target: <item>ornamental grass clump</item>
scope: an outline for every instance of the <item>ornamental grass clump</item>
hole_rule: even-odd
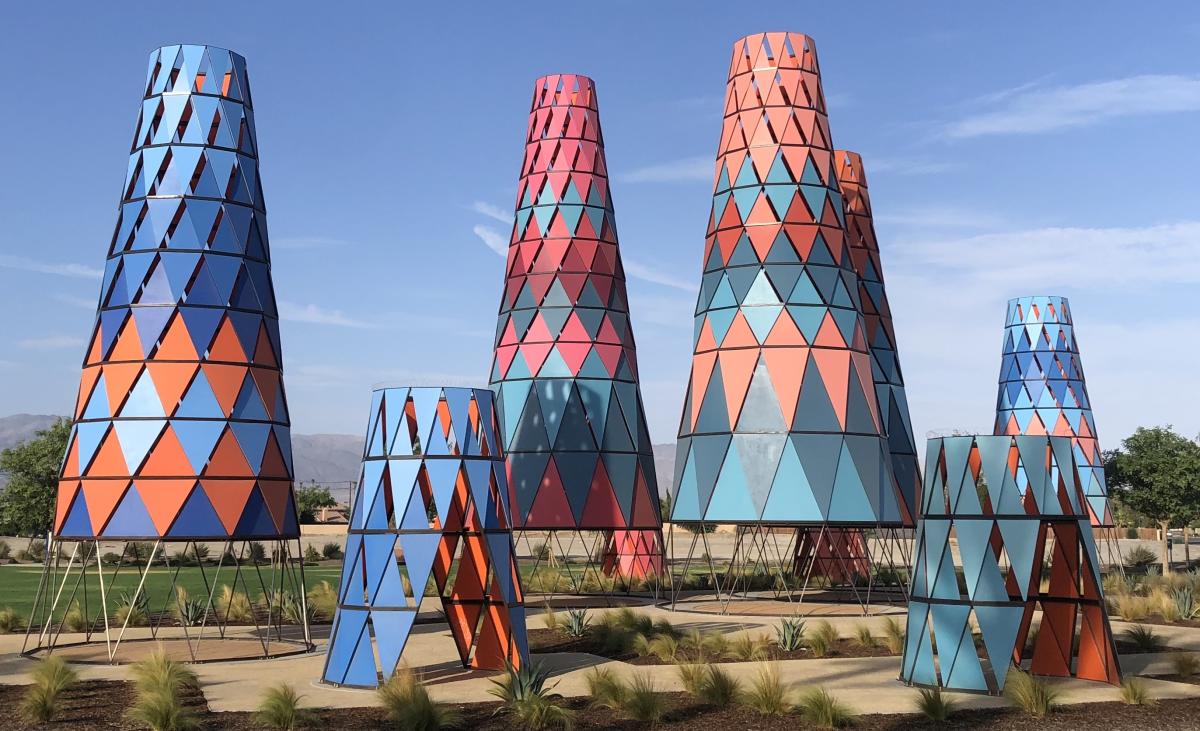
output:
[[[1008,673],[1004,688],[1004,695],[1015,705],[1030,715],[1036,718],[1043,718],[1056,707],[1059,693],[1044,681],[1014,667]]]
[[[852,641],[855,646],[862,649],[869,649],[874,648],[877,644],[871,632],[869,625],[859,623],[856,627],[855,634]]]
[[[742,695],[742,704],[766,716],[783,716],[789,713],[793,707],[788,689],[782,682],[778,666],[772,663],[761,666],[749,686]]]
[[[504,707],[526,728],[535,731],[552,728],[571,729],[574,724],[575,712],[554,702],[560,696],[551,694],[552,687],[547,688],[546,683],[549,678],[549,671],[539,663],[526,662],[518,670],[508,663],[505,676],[498,680],[492,680],[493,687],[488,692],[501,700]]]
[[[32,672],[33,682],[26,690],[20,703],[20,713],[28,720],[39,723],[51,722],[61,710],[61,699],[63,692],[78,680],[78,674],[60,657],[51,656],[39,662]]]
[[[182,703],[181,694],[198,691],[199,686],[198,679],[195,673],[185,665],[170,658],[161,646],[145,660],[135,663],[130,670],[137,692],[135,701],[127,713],[129,717],[155,731],[189,731],[200,727],[200,722],[194,712]]]
[[[301,706],[302,695],[298,694],[292,686],[285,683],[279,683],[266,691],[254,717],[256,722],[260,725],[276,731],[296,731],[310,725],[313,721],[311,712]]]
[[[585,678],[593,707],[613,709],[619,709],[624,702],[628,691],[627,686],[614,672],[611,668],[597,667],[588,672]]]
[[[808,722],[821,728],[831,729],[844,727],[850,725],[852,715],[849,709],[825,689],[820,687],[809,689],[802,694],[797,707],[803,719]]]
[[[887,617],[884,621],[884,643],[891,654],[896,655],[902,654],[904,648],[906,631],[904,627],[898,620],[893,617]]]
[[[24,629],[24,620],[18,612],[9,607],[0,609],[0,634],[5,634],[19,631]]]
[[[762,636],[753,637],[748,634],[741,634],[731,641],[725,654],[727,658],[745,662],[766,660],[769,656],[769,642],[766,637]]]
[[[953,711],[956,704],[953,700],[944,694],[941,688],[924,688],[919,690],[919,695],[916,701],[916,706],[919,711],[930,720],[937,722],[946,721]]]
[[[1135,647],[1137,651],[1142,653],[1155,652],[1164,648],[1165,644],[1153,629],[1144,625],[1139,624],[1129,628],[1122,633],[1123,638]]]
[[[619,707],[623,714],[632,720],[643,724],[647,724],[652,728],[666,715],[667,705],[665,697],[659,692],[652,678],[648,674],[640,673],[635,675],[625,689],[622,702]]]
[[[808,637],[808,644],[815,657],[825,657],[834,647],[839,637],[838,633],[835,627],[827,621],[822,621],[817,623],[813,630]]]
[[[1171,660],[1175,674],[1185,678],[1191,677],[1200,672],[1200,657],[1195,653],[1187,652],[1171,653]]]
[[[457,711],[445,705],[432,700],[427,690],[416,675],[406,667],[399,667],[389,680],[377,690],[377,695],[396,731],[435,731],[456,727],[462,720]]]
[[[1124,680],[1121,685],[1121,699],[1124,704],[1140,706],[1155,705],[1158,701],[1150,695],[1149,690],[1145,683],[1142,679],[1135,677],[1129,677]]]

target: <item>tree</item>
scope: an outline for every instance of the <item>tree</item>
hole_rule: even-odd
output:
[[[60,419],[47,429],[38,431],[34,438],[0,453],[0,470],[10,475],[8,485],[0,495],[0,529],[7,534],[30,536],[42,535],[50,530],[55,512],[58,480],[70,432],[70,422]]]
[[[315,483],[301,486],[295,491],[300,523],[316,523],[316,513],[320,508],[336,506],[336,502],[328,489]]]
[[[1178,434],[1169,426],[1139,429],[1122,443],[1122,448],[1108,455],[1105,472],[1109,489],[1119,495],[1124,504],[1159,524],[1162,532],[1163,574],[1170,572],[1167,532],[1171,525],[1188,525],[1200,516],[1200,446],[1196,442]]]

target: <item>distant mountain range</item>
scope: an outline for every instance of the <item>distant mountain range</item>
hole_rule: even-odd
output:
[[[338,499],[346,500],[349,484],[358,479],[363,446],[362,437],[342,434],[292,434],[293,459],[297,483],[315,482],[327,484]],[[16,446],[34,436],[37,431],[47,428],[59,417],[48,415],[16,414],[0,418],[0,449]],[[655,464],[661,494],[668,492],[672,485],[675,454],[675,444],[654,444]],[[4,481],[4,476],[0,473],[0,486]]]

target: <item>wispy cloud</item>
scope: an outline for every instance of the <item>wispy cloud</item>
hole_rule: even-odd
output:
[[[661,183],[703,181],[710,181],[714,173],[714,159],[710,156],[683,158],[643,167],[618,175],[619,180],[626,183]]]
[[[500,232],[488,226],[478,224],[473,227],[473,231],[487,247],[497,254],[503,257],[507,256],[509,245],[507,238]]]
[[[505,224],[512,225],[514,218],[513,213],[495,205],[482,201],[475,201],[470,205],[471,210]]]
[[[479,378],[438,372],[421,372],[402,369],[380,369],[343,364],[313,363],[293,363],[289,365],[287,377],[289,387],[327,387],[370,384],[374,387],[393,386],[479,386]]]
[[[73,263],[56,263],[40,261],[21,256],[11,255],[0,255],[0,268],[7,268],[17,270],[76,278],[99,279],[103,277],[104,270]]]
[[[907,209],[900,209],[889,212],[875,213],[876,224],[887,224],[908,229],[930,229],[961,228],[978,230],[998,227],[1002,221],[992,213],[951,206],[924,206]]]
[[[85,344],[84,339],[75,336],[59,335],[51,335],[43,337],[19,340],[16,345],[21,349],[30,350],[52,350],[70,348],[82,348]]]
[[[865,157],[864,162],[869,180],[874,173],[882,173],[895,176],[911,176],[934,175],[961,169],[965,166],[961,162],[953,161],[911,158]]]
[[[626,259],[623,263],[624,269],[627,276],[647,282],[695,294],[698,290],[698,284],[678,278],[659,268],[639,262]]]
[[[314,304],[300,304],[281,300],[278,304],[279,315],[281,320],[293,322],[328,325],[342,327],[364,329],[373,329],[378,325],[349,317],[338,310],[325,309]]]
[[[97,306],[97,300],[94,298],[81,297],[60,292],[53,295],[54,299],[80,309],[91,310],[95,310]]]
[[[324,237],[276,237],[271,242],[271,248],[275,249],[298,250],[315,249],[338,248],[348,246],[349,242],[341,239]]]
[[[996,93],[979,100],[981,109],[945,126],[944,135],[956,139],[1005,134],[1034,134],[1093,125],[1113,118],[1200,110],[1200,77],[1177,75],[1140,75],[1119,79],[1091,82],[1070,86],[1045,87],[1038,83]]]

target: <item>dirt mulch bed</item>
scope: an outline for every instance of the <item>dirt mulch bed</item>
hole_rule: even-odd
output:
[[[1100,728],[1121,731],[1144,731],[1148,729],[1200,729],[1200,699],[1162,701],[1156,706],[1140,707],[1111,703],[1064,707],[1043,719],[1035,719],[1012,709],[971,710],[955,713],[947,723],[935,724],[917,716],[897,714],[855,716],[853,728],[862,731],[981,729],[999,731],[1039,731],[1046,729]],[[793,714],[785,717],[764,717],[745,707],[711,708],[681,693],[667,694],[668,715],[656,728],[722,731],[734,728],[744,731],[817,728]],[[345,731],[365,729],[387,729],[391,727],[382,708],[354,708],[317,711],[313,727],[328,731]],[[564,702],[576,712],[576,729],[645,729],[646,724],[630,720],[610,710],[588,708],[586,699],[576,698]],[[495,713],[498,703],[458,705],[463,720],[459,727],[479,731],[510,731],[519,725],[507,712]],[[245,713],[220,713],[207,715],[206,731],[249,731],[262,728],[254,725],[252,715]]]
[[[137,697],[132,682],[90,680],[77,682],[63,693],[61,711],[51,722],[44,724],[25,720],[19,711],[20,704],[29,686],[0,685],[0,705],[3,715],[0,725],[5,731],[144,731],[146,727],[127,718],[127,713]],[[200,730],[205,731],[226,728],[215,721],[217,715],[210,712],[202,692],[193,691],[182,695],[182,703],[201,720]]]
[[[528,630],[531,653],[585,653],[622,661],[635,665],[674,665],[680,662],[736,662],[736,659],[707,652],[699,659],[681,651],[679,662],[664,662],[654,655],[640,656],[633,652],[615,653],[607,649],[590,634],[580,638],[573,637],[559,630],[537,628]],[[768,660],[789,660],[894,656],[891,652],[881,644],[870,647],[859,646],[844,638],[838,640],[824,658],[817,658],[809,649],[787,652],[773,643],[767,646]]]

